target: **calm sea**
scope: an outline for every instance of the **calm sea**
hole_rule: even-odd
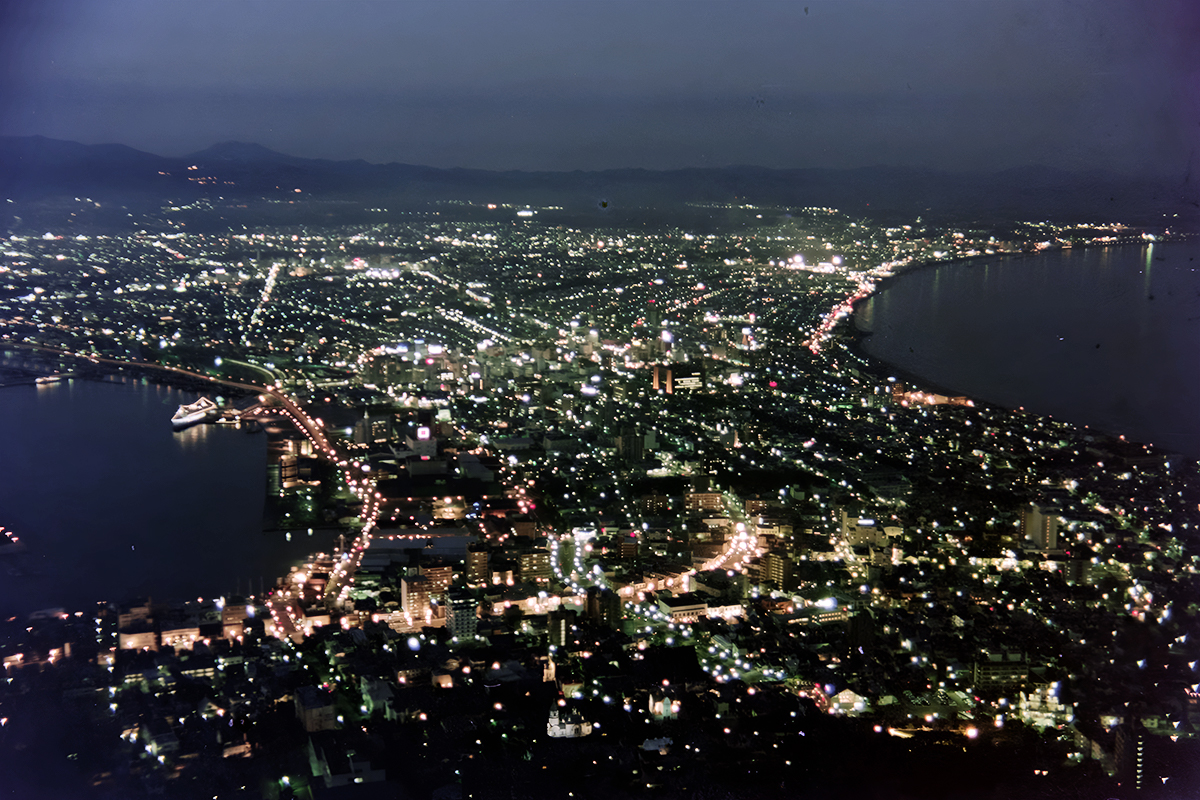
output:
[[[47,607],[83,608],[97,600],[120,601],[143,595],[179,599],[220,596],[264,579],[267,586],[313,546],[305,535],[287,543],[280,534],[262,533],[267,437],[217,425],[201,425],[176,433],[168,421],[179,404],[195,400],[195,395],[132,379],[122,383],[75,380],[54,385],[0,387],[0,524],[15,532],[29,548],[25,555],[0,557],[0,614],[6,616]]]
[[[889,282],[857,310],[856,324],[872,332],[864,344],[867,353],[944,388],[1007,407],[1017,407],[1117,434],[1200,459],[1200,242],[1190,241],[1137,246],[1051,251],[1029,257],[1007,257],[914,270]]]

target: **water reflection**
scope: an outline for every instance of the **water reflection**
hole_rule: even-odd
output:
[[[239,578],[272,578],[303,554],[281,549],[282,537],[267,537],[260,531],[265,490],[266,436],[248,436],[230,426],[201,425],[174,433],[169,419],[179,404],[194,398],[166,387],[129,379],[100,382],[77,380],[0,390],[0,445],[9,466],[0,482],[0,524],[17,532],[30,549],[21,573],[0,581],[0,613],[8,615],[44,607],[85,605],[103,597],[118,600],[149,593],[162,597],[229,593]]]
[[[1037,255],[914,271],[890,283],[864,308],[873,333],[864,344],[869,353],[952,391],[1012,407],[1019,406],[1158,444],[1200,459],[1200,420],[1193,410],[1200,406],[1200,334],[1195,321],[1200,315],[1194,268],[1200,256],[1197,243],[1158,243],[1153,246],[1052,251]]]

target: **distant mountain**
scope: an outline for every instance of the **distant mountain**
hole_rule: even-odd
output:
[[[248,198],[319,197],[371,204],[444,200],[562,206],[572,210],[599,214],[700,203],[758,204],[790,207],[823,206],[860,214],[976,218],[1057,218],[1130,219],[1150,223],[1173,213],[1194,220],[1200,207],[1195,184],[1171,185],[1096,171],[1083,174],[1036,166],[985,173],[961,173],[881,166],[852,169],[773,169],[751,166],[656,171],[639,169],[561,172],[490,171],[300,158],[251,143],[224,142],[181,158],[161,157],[121,145],[89,145],[38,137],[0,137],[0,196],[27,199],[81,194],[97,198],[132,198],[180,201],[199,197]]]
[[[215,161],[240,162],[260,161],[284,163],[304,162],[309,160],[286,155],[277,152],[258,144],[233,141],[229,141],[216,144],[204,150],[184,156],[182,160],[211,163]]]

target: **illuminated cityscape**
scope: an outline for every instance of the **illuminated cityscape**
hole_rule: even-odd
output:
[[[971,796],[971,781],[997,785],[1000,796],[1150,792],[1186,780],[1200,724],[1196,641],[1199,475],[1193,460],[1051,419],[946,394],[896,376],[864,354],[852,312],[890,276],[912,266],[1060,248],[1144,243],[1164,234],[1116,224],[880,224],[825,208],[724,207],[724,224],[618,227],[543,221],[556,209],[498,204],[426,205],[395,221],[193,234],[187,208],[168,204],[120,234],[85,221],[97,202],[81,197],[58,229],[9,235],[0,272],[3,365],[14,384],[114,375],[170,383],[220,401],[179,409],[185,424],[234,425],[269,436],[268,513],[276,529],[338,531],[338,545],[239,597],[134,599],[7,620],[0,710],[9,731],[39,702],[87,725],[68,736],[74,790],[99,796],[320,797],[341,787],[378,783],[381,797],[612,797]],[[863,759],[879,768],[855,777]]]
[[[0,766],[0,800],[1192,800],[1200,798],[1200,121],[1200,3],[1054,0],[652,0],[6,0],[0,7]]]

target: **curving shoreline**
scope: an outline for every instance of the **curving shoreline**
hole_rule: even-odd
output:
[[[862,325],[863,304],[871,300],[883,289],[894,288],[896,279],[943,267],[954,267],[1026,262],[1032,256],[1066,258],[1064,251],[1077,249],[1140,252],[1156,244],[1176,245],[1197,243],[1197,236],[1189,234],[1182,234],[1150,241],[1123,244],[1099,243],[1069,248],[1050,248],[1033,252],[1025,251],[989,254],[938,261],[927,261],[905,267],[877,282],[872,292],[854,304],[852,314],[842,321],[843,344],[859,358],[872,365],[872,371],[882,377],[893,376],[911,387],[953,396],[967,396],[975,402],[1015,411],[1019,409],[1028,411],[1031,404],[1045,406],[1035,395],[1027,401],[1003,402],[981,397],[979,392],[950,386],[868,351],[867,343],[878,331],[878,324],[867,328]],[[1048,418],[1072,424],[1083,430],[1114,437],[1131,434],[1129,428],[1146,428],[1146,420],[1155,418],[1143,411],[1140,420],[1136,414],[1128,413],[1127,420],[1102,422],[1082,420],[1102,409],[1098,404],[1092,407],[1080,406],[1081,414],[1042,411],[1032,412]],[[1192,460],[1200,460],[1192,445],[1178,441],[1165,445],[1158,435],[1147,437],[1143,431],[1130,437],[1163,451],[1179,453]],[[1184,430],[1177,438],[1189,439],[1193,434]],[[1153,300],[1155,295],[1151,294],[1145,299]],[[1173,341],[1183,341],[1174,336]]]
[[[1073,244],[1069,247],[1058,246],[1035,250],[1019,250],[989,253],[956,257],[952,259],[921,261],[899,267],[892,275],[881,278],[875,282],[875,289],[865,300],[902,277],[932,269],[978,263],[993,259],[1000,260],[1018,260],[1071,250],[1089,250],[1152,246],[1156,244],[1166,244],[1200,240],[1200,234],[1180,233],[1166,235],[1150,240],[1141,239],[1125,242],[1101,242]]]

